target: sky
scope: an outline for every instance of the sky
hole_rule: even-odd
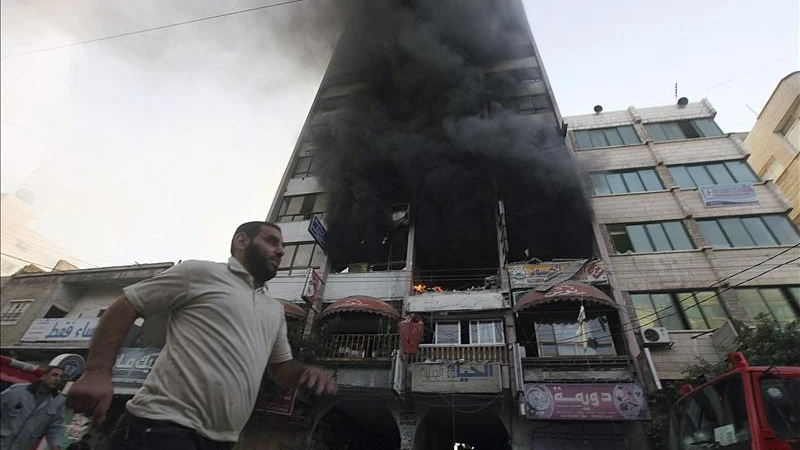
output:
[[[328,18],[336,0],[307,0],[209,20],[70,47],[16,56],[20,53],[272,4],[279,0],[241,0],[218,2],[211,0],[70,0],[1,1],[0,6],[0,54],[0,192],[27,191],[35,218],[28,226],[36,235],[35,245],[80,259],[79,267],[85,267],[193,259],[226,260],[231,233],[239,223],[265,218],[328,61],[338,24]],[[522,0],[562,116],[591,113],[593,105],[600,104],[608,111],[673,103],[675,91],[695,102],[706,96],[717,109],[717,123],[727,132],[748,131],[780,79],[798,68],[799,13],[797,0],[659,1]],[[3,229],[15,224],[16,218],[0,210]],[[56,260],[31,261],[47,267]]]

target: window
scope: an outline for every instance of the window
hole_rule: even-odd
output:
[[[33,301],[31,298],[26,300],[11,300],[5,307],[0,314],[0,324],[5,325],[13,325],[18,323],[27,309]]]
[[[760,381],[761,393],[764,405],[764,410],[769,424],[776,436],[781,439],[796,439],[800,438],[800,401],[800,378],[785,379],[778,374],[766,375]]]
[[[751,440],[745,396],[741,374],[734,374],[702,389],[695,390],[675,404],[672,410],[670,420],[674,435],[670,436],[670,448],[693,449],[707,448],[737,450],[751,448],[749,443]]]
[[[585,130],[574,131],[578,149],[588,149],[614,146],[633,145],[641,143],[639,138],[632,126],[621,126],[612,128]]]
[[[590,175],[594,190],[595,195],[604,195],[634,192],[651,191],[663,190],[663,186],[655,170],[651,169],[641,169],[637,170],[603,173],[594,173]]]
[[[535,323],[535,330],[539,356],[567,356],[600,355],[616,355],[608,322],[605,316],[598,317],[586,320],[582,331],[578,322],[566,323]]]
[[[487,321],[470,321],[469,330],[470,328],[470,343],[475,344],[487,344],[504,343],[503,334],[502,321],[498,320],[489,320]]]
[[[320,214],[325,212],[327,205],[327,195],[323,193],[312,194],[297,196],[285,197],[278,214],[277,222],[285,222],[309,220],[316,214]]]
[[[785,166],[775,159],[774,156],[770,156],[763,172],[763,178],[769,180],[777,181],[783,173],[785,169]]]
[[[778,287],[762,288],[738,288],[734,290],[738,298],[748,315],[749,319],[754,319],[760,314],[766,314],[781,323],[787,323],[797,319],[800,314],[800,286],[794,286],[782,288]]]
[[[537,94],[539,95],[534,95],[518,97],[516,98],[518,110],[521,112],[538,112],[550,109],[550,102],[548,96],[545,94]]]
[[[537,68],[529,67],[527,68],[517,69],[505,71],[493,72],[484,74],[484,78],[490,83],[503,78],[510,78],[519,82],[526,83],[541,81],[541,71]]]
[[[732,217],[707,220],[698,220],[698,225],[707,243],[716,248],[749,247],[784,245],[793,245],[800,241],[800,235],[792,224],[785,216],[779,214],[747,217]]]
[[[318,167],[318,161],[312,156],[303,156],[297,158],[292,177],[306,177],[311,176],[317,173]]]
[[[322,249],[314,243],[297,243],[295,244],[288,244],[284,246],[285,253],[281,261],[278,273],[278,276],[284,276],[305,274],[309,267],[319,268],[324,257],[324,253]]]
[[[676,185],[681,188],[693,188],[704,185],[712,185],[729,183],[750,182],[756,182],[760,180],[756,176],[745,161],[741,160],[724,162],[699,164],[697,165],[682,165],[670,166],[668,169]]]
[[[650,137],[655,141],[666,141],[719,136],[724,135],[712,119],[696,119],[674,122],[652,123],[646,125]]]
[[[436,322],[435,337],[435,344],[461,344],[460,333],[460,326],[459,322]]]
[[[694,247],[685,229],[680,221],[670,221],[657,223],[625,225],[621,224],[607,225],[616,253],[634,252],[635,253],[661,251],[688,250]]]
[[[61,318],[66,317],[67,313],[68,312],[56,305],[52,305],[45,314],[43,318]]]
[[[664,327],[672,330],[695,329],[715,329],[722,325],[728,318],[727,314],[714,291],[698,291],[694,292],[644,293],[635,293],[629,294],[641,328],[657,326]]]
[[[800,150],[800,97],[797,97],[789,111],[784,119],[782,124],[778,131],[789,145],[789,150],[794,154]]]

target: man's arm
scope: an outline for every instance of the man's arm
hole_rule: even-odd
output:
[[[86,367],[81,378],[72,385],[68,393],[68,400],[71,408],[76,412],[93,417],[96,425],[100,426],[110,405],[113,394],[113,389],[111,383],[111,374],[119,348],[128,334],[133,323],[140,315],[127,298],[123,297],[114,302],[106,311],[94,333],[90,346]]]
[[[302,364],[294,359],[279,363],[269,364],[269,372],[274,381],[280,386],[284,388],[292,388],[300,386],[305,387],[319,395],[323,393],[334,394],[336,391],[335,381],[331,373],[319,367]]]

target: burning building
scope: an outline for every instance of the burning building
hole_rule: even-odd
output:
[[[556,415],[559,424],[539,439],[537,428],[551,418],[537,415],[525,395],[529,381],[548,391],[564,387],[588,396],[595,386],[575,382],[601,379],[634,396],[637,388],[617,306],[608,293],[601,263],[593,261],[598,252],[590,207],[566,143],[561,118],[520,0],[390,0],[357,2],[339,40],[268,217],[282,226],[287,249],[278,276],[268,284],[272,294],[307,308],[305,334],[325,336],[316,359],[336,370],[340,393],[338,399],[297,400],[289,417],[255,415],[248,431],[252,439],[264,429],[263,423],[296,425],[302,431],[282,439],[299,448],[327,448],[329,442],[347,443],[350,448],[452,448],[457,442],[481,448],[551,448],[553,432],[590,437],[604,424],[581,425],[584,416]],[[636,432],[623,421],[644,416],[586,416],[593,420],[621,422],[603,433],[611,435],[612,449]],[[418,334],[408,334],[409,324],[422,324]]]

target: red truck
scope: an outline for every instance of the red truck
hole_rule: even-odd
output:
[[[689,385],[682,386],[684,396],[671,407],[669,443],[671,450],[693,450],[714,449],[737,450],[787,450],[800,449],[800,367],[750,366],[741,351],[729,355],[728,359],[733,367],[730,371],[696,387]]]

